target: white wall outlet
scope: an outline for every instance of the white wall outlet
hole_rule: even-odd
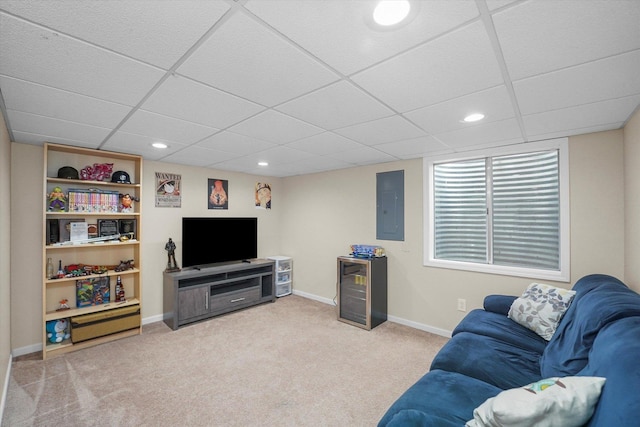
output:
[[[457,307],[458,311],[465,312],[466,312],[466,300],[464,299],[458,299],[457,302]]]

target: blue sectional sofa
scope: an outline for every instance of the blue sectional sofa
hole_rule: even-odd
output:
[[[491,295],[485,298],[484,308],[471,311],[453,331],[451,339],[434,358],[429,372],[397,399],[379,422],[379,426],[462,426],[474,419],[474,409],[497,402],[500,397],[549,378],[590,377],[605,378],[587,418],[580,424],[596,427],[640,426],[640,296],[616,278],[605,275],[589,275],[577,281],[572,289],[575,293],[549,341],[507,316],[516,296]],[[527,425],[521,422],[514,425]]]

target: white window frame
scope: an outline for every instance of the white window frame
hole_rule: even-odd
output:
[[[569,175],[569,154],[567,137],[549,140],[474,151],[429,157],[423,158],[424,190],[424,266],[451,269],[538,279],[566,282],[570,282],[570,208]],[[434,165],[441,163],[455,162],[490,157],[537,152],[547,150],[559,150],[560,232],[559,270],[548,270],[448,260],[435,258],[434,225]]]

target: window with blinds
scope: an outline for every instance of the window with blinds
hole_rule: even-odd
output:
[[[498,154],[477,158],[448,161],[430,160],[425,171],[430,174],[428,181],[428,198],[426,224],[429,257],[424,264],[460,268],[455,264],[470,265],[484,265],[504,273],[532,277],[541,277],[535,272],[546,271],[552,274],[543,277],[563,279],[568,277],[568,183],[561,176],[568,176],[568,172],[562,173],[561,169],[568,161],[561,162],[561,152],[560,147],[538,151],[520,153]],[[523,268],[527,273],[517,272]],[[437,264],[441,261],[447,264]]]

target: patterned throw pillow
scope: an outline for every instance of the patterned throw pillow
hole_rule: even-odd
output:
[[[514,301],[509,310],[508,317],[518,323],[532,330],[546,340],[549,341],[555,332],[558,324],[565,312],[568,308],[576,292],[548,285],[536,283],[531,283],[522,295]]]
[[[466,427],[487,427],[491,426],[514,427],[577,427],[583,425],[592,417],[606,379],[601,377],[577,377],[551,378],[545,379],[523,387],[506,390],[487,400],[474,410],[473,414],[474,418],[466,423]]]

